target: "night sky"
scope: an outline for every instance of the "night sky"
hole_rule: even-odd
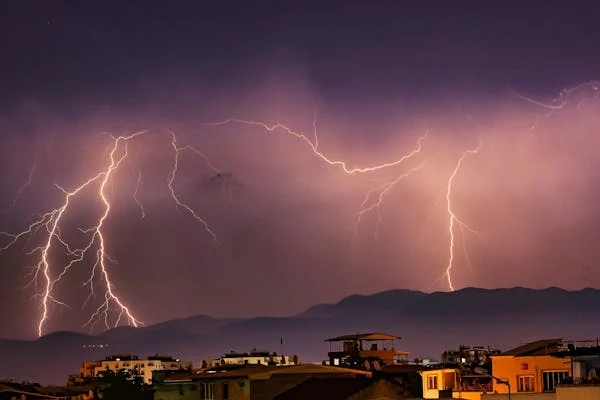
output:
[[[599,162],[600,93],[598,89],[600,27],[593,2],[515,1],[421,1],[307,2],[256,1],[130,2],[3,1],[0,14],[0,133],[0,230],[15,235],[64,202],[63,190],[71,191],[109,166],[113,137],[149,130],[119,146],[116,155],[124,159],[102,190],[112,207],[101,229],[106,251],[105,263],[116,295],[145,324],[202,313],[217,316],[291,315],[317,303],[337,301],[345,295],[400,288],[428,291],[451,290],[445,273],[452,252],[452,287],[560,286],[569,289],[598,286],[600,247]],[[0,252],[0,322],[0,337],[36,337],[46,281],[42,270],[35,272],[53,220]],[[54,284],[43,333],[66,329],[99,332],[105,322],[82,326],[104,300],[105,288],[96,259],[99,241]],[[77,254],[66,252],[84,246],[105,210],[98,180],[74,198],[61,218],[47,256],[52,281]],[[241,122],[207,125],[231,118],[284,125],[307,136],[305,141],[282,129],[271,131]],[[372,167],[397,160],[419,147],[421,151],[403,162],[380,170],[349,174],[332,161],[345,161],[348,169]],[[181,151],[173,187],[182,205],[177,206],[168,188],[175,155],[171,142],[173,134]],[[217,240],[190,215],[189,209],[207,221]],[[109,301],[111,324],[119,313],[118,304]],[[1,235],[0,247],[11,243],[13,236]],[[193,146],[210,159],[210,164],[187,146]],[[381,206],[361,215],[381,197]]]

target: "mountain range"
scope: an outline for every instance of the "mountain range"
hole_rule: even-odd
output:
[[[77,374],[82,361],[101,359],[110,354],[131,353],[144,357],[155,354],[167,354],[191,361],[198,367],[202,359],[216,358],[229,351],[248,351],[255,348],[298,355],[303,362],[317,362],[326,359],[329,346],[323,339],[343,334],[379,331],[402,336],[395,348],[410,351],[413,357],[439,359],[442,350],[458,348],[460,344],[489,346],[506,350],[528,341],[551,337],[563,337],[571,339],[590,339],[600,337],[600,330],[597,321],[600,316],[600,290],[588,288],[576,291],[569,291],[554,287],[539,290],[516,287],[505,289],[488,289],[468,288],[452,292],[426,293],[408,290],[392,290],[369,295],[352,295],[335,304],[316,305],[297,315],[286,317],[266,317],[226,319],[201,315],[168,321],[141,328],[119,327],[97,335],[87,335],[75,332],[55,332],[32,341],[0,339],[0,377],[46,384],[65,384],[68,374]]]

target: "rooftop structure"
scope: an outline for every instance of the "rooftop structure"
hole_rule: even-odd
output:
[[[254,349],[246,353],[232,351],[223,355],[218,358],[202,362],[202,368],[209,368],[213,369],[220,366],[235,365],[268,365],[273,366],[296,365],[300,363],[299,357],[296,355],[285,355],[270,351],[266,349]]]
[[[324,340],[330,343],[330,350],[328,354],[329,360],[329,365],[363,369],[368,370],[379,370],[385,365],[407,363],[410,353],[405,351],[396,350],[394,343],[401,337],[383,333],[376,332],[372,333],[345,335]]]

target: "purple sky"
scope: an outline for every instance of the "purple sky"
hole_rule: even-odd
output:
[[[30,2],[2,6],[4,62],[2,68],[0,169],[0,230],[18,234],[43,213],[61,206],[64,195],[55,185],[70,191],[106,167],[113,136],[150,129],[127,143],[129,153],[104,188],[112,207],[103,229],[109,273],[115,293],[144,324],[201,313],[217,316],[290,315],[319,302],[333,302],[348,294],[403,288],[427,291],[450,290],[445,272],[451,255],[447,185],[462,154],[481,145],[477,153],[467,154],[453,181],[450,199],[454,238],[453,287],[558,286],[571,289],[598,286],[598,162],[600,98],[593,82],[566,92],[561,91],[595,79],[600,63],[595,47],[598,28],[590,10],[574,6],[567,9],[545,2],[499,2],[481,7],[465,1],[442,7],[437,3],[401,6],[393,2],[321,4],[260,1],[253,7],[230,1],[203,7],[191,2],[177,7],[146,1],[144,7]],[[0,253],[0,319],[13,321],[0,327],[0,337],[33,337],[37,331],[45,280],[42,273],[29,285],[41,252],[27,253],[46,242],[45,227]],[[68,306],[50,305],[43,332],[66,329],[87,330],[81,327],[103,300],[105,288],[97,267],[93,297],[86,303],[97,243],[53,288],[52,295]],[[80,229],[95,225],[104,211],[97,183],[77,197],[61,218],[57,233],[73,248],[86,245]],[[396,160],[413,150],[426,132],[420,152],[398,166],[350,175],[316,156],[309,144],[279,129],[272,132],[248,124],[203,125],[231,118],[284,124],[314,140],[314,120],[319,134],[318,150],[331,160],[346,161],[348,168],[369,167]],[[178,197],[208,222],[218,243],[170,195],[168,185],[174,157],[170,133],[176,134],[179,146],[196,146],[222,172],[220,176],[192,151],[182,151],[174,187]],[[52,280],[69,260],[55,238],[48,256]],[[385,190],[381,207],[363,215],[360,224],[355,223],[364,199],[371,190],[370,207]],[[415,167],[419,169],[390,187],[391,183]],[[110,321],[119,313],[115,303],[111,302]],[[10,237],[2,236],[0,246],[8,244]],[[535,104],[522,96],[550,105]]]

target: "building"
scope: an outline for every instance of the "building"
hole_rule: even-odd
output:
[[[260,350],[254,349],[247,353],[240,353],[232,351],[223,355],[218,358],[202,362],[202,368],[211,368],[222,365],[272,365],[276,366],[291,365],[296,365],[301,364],[298,355],[288,355],[278,354],[275,352],[272,353],[268,350]]]
[[[564,348],[563,340],[558,338],[540,340],[525,344],[508,351],[492,357],[493,376],[498,378],[493,381],[493,392],[501,394],[510,392],[527,393],[554,392],[557,385],[569,376],[572,367],[570,359],[557,358],[552,355]]]
[[[491,393],[493,389],[492,379],[490,376],[478,374],[471,370],[455,367],[457,368],[442,368],[426,369],[421,371],[423,390],[423,398],[428,399],[448,398],[478,400],[481,398],[482,394]]]
[[[330,343],[330,350],[328,354],[328,363],[332,366],[340,366],[352,368],[358,368],[366,370],[378,370],[386,365],[408,363],[409,352],[397,350],[395,348],[395,341],[400,339],[400,337],[383,333],[371,333],[347,335],[326,339],[325,341]]]
[[[354,380],[360,377],[373,377],[371,372],[321,365],[307,364],[292,366],[278,366],[250,365],[222,372],[187,373],[163,371],[155,372],[154,383],[154,400],[161,400],[190,399],[203,400],[271,400],[283,393],[310,379],[343,379]]]
[[[103,372],[108,370],[115,372],[121,370],[128,370],[143,378],[144,383],[151,384],[153,371],[168,370],[192,370],[192,363],[187,361],[182,361],[169,356],[154,355],[142,360],[137,356],[129,354],[121,354],[119,355],[111,355],[100,361],[89,361],[83,362],[80,372],[82,378],[95,378],[100,376]]]
[[[501,354],[500,349],[492,349],[491,347],[475,346],[471,346],[460,345],[458,350],[447,350],[442,353],[442,364],[449,365],[468,365],[481,364],[489,361],[491,356]]]

